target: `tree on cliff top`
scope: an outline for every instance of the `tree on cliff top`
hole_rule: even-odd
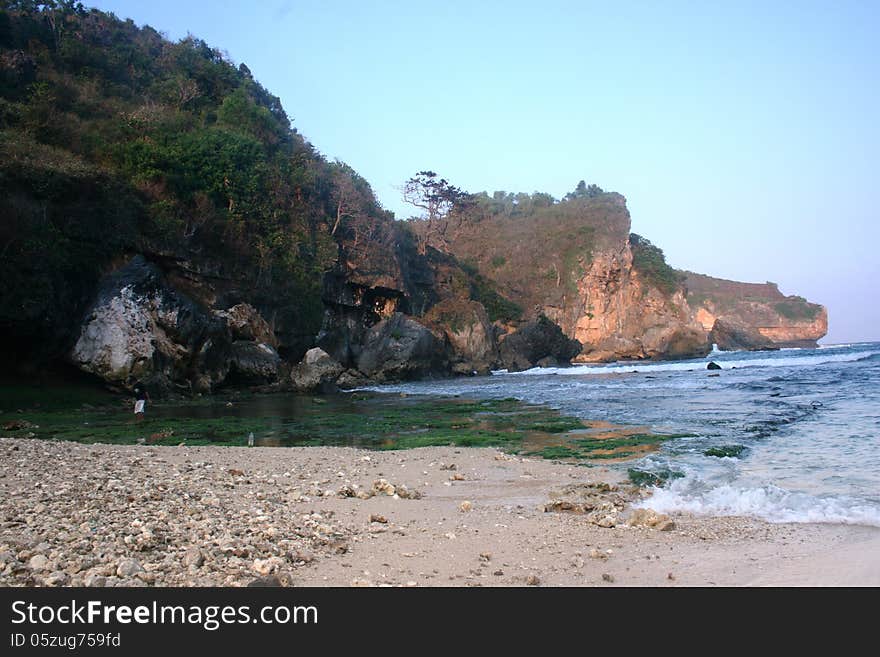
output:
[[[568,201],[571,200],[587,198],[595,198],[604,193],[603,189],[597,185],[593,184],[587,186],[584,180],[580,180],[574,191],[565,195],[564,200]]]
[[[422,216],[417,218],[425,222],[416,232],[418,240],[418,252],[423,255],[429,243],[445,248],[447,244],[446,236],[450,226],[450,215],[471,196],[443,178],[439,178],[435,172],[426,170],[418,173],[413,177],[407,180],[403,187],[403,200],[422,211]],[[459,213],[458,225],[463,218]]]

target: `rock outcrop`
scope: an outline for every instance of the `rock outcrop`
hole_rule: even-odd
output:
[[[716,319],[709,334],[709,340],[719,349],[724,351],[741,350],[778,350],[779,346],[757,330],[746,326],[740,325],[721,319]]]
[[[684,272],[687,298],[696,319],[707,332],[720,333],[721,341],[714,339],[720,349],[739,349],[797,347],[816,348],[818,340],[826,334],[828,326],[827,311],[823,306],[809,302],[801,296],[782,294],[775,283],[745,283],[715,278],[690,272]],[[729,335],[730,331],[724,327],[737,327],[740,339]],[[729,337],[733,339],[729,347],[722,346]],[[753,347],[752,344],[767,347]],[[720,320],[719,330],[715,330]]]
[[[227,309],[214,311],[215,316],[225,319],[234,340],[240,340],[251,341],[268,345],[274,349],[278,348],[278,341],[271,326],[253,306],[247,303],[239,303]]]
[[[249,320],[243,324],[259,327],[258,332],[244,331],[241,322],[231,329],[228,314],[206,308],[170,285],[157,265],[139,255],[102,279],[96,297],[83,318],[78,337],[68,358],[81,369],[116,384],[128,385],[137,379],[149,381],[153,388],[161,391],[174,388],[182,391],[207,392],[226,381],[230,373],[242,383],[270,382],[277,376],[280,358],[270,343],[276,342],[265,321],[251,308],[247,313]],[[232,338],[236,337],[261,337],[268,342]]]
[[[323,350],[317,347],[308,351],[302,361],[291,370],[291,381],[294,388],[299,391],[304,392],[320,391],[327,392],[334,390],[337,386],[337,381],[346,369],[341,364],[332,358]]]
[[[432,307],[424,318],[426,323],[444,334],[451,348],[451,364],[453,373],[466,375],[477,374],[488,374],[499,362],[499,353],[497,337],[497,329],[490,321],[486,310],[480,303],[470,300],[447,299]]]
[[[281,360],[276,350],[266,343],[241,340],[237,340],[232,343],[230,351],[230,367],[228,379],[247,384],[258,384],[274,382],[278,377]]]
[[[448,371],[448,361],[447,352],[443,340],[426,327],[413,319],[401,313],[395,313],[390,317],[380,322],[371,328],[367,333],[356,360],[357,370],[375,381],[387,381],[416,379]]]
[[[617,249],[594,255],[590,268],[578,282],[579,300],[583,310],[573,328],[573,336],[585,346],[577,360],[584,362],[599,362],[626,359],[676,359],[705,356],[711,349],[704,331],[691,317],[690,310],[682,292],[678,289],[669,294],[648,283],[633,267],[631,250],[628,243],[622,243]]]
[[[664,290],[635,267],[630,242],[630,218],[623,195],[608,193],[595,198],[574,200],[534,209],[531,214],[490,216],[464,223],[450,242],[451,251],[459,258],[476,264],[482,276],[496,283],[500,292],[526,310],[527,318],[544,315],[560,326],[565,335],[581,343],[582,349],[575,360],[582,362],[597,362],[624,359],[652,359],[698,357],[711,351],[706,332],[692,317],[682,289]]]
[[[524,324],[515,332],[504,337],[500,347],[501,365],[511,372],[525,370],[536,366],[549,367],[570,364],[571,360],[581,351],[581,344],[576,340],[568,338],[557,325],[545,316],[541,315],[537,320]]]

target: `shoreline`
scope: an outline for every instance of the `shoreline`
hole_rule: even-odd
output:
[[[0,586],[245,586],[249,585],[354,586],[880,586],[880,527],[827,524],[776,524],[745,517],[705,517],[674,513],[666,524],[631,526],[628,503],[640,494],[609,468],[511,456],[493,448],[431,447],[399,451],[375,451],[344,447],[176,447],[94,444],[3,437],[0,448]],[[558,500],[573,500],[576,504],[551,506]],[[588,513],[577,512],[585,499]],[[569,508],[565,513],[544,508]]]

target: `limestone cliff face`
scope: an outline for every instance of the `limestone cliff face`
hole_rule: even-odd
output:
[[[762,326],[757,327],[759,332],[770,339],[776,344],[784,346],[813,346],[816,341],[827,334],[827,309],[823,306],[814,320],[805,322],[791,321],[786,322],[786,325]]]
[[[607,361],[621,359],[654,359],[699,357],[710,351],[705,332],[694,318],[681,290],[668,295],[648,283],[632,266],[632,254],[628,244],[624,243],[618,250],[602,252],[594,255],[589,271],[578,282],[579,315],[570,334],[585,346],[576,360],[583,362]]]
[[[782,294],[775,283],[745,283],[715,278],[685,271],[686,277],[687,298],[696,319],[706,331],[712,331],[718,323],[738,326],[756,332],[768,340],[776,347],[815,347],[817,341],[827,333],[828,321],[826,308],[795,295],[787,296]],[[719,343],[719,348],[726,349],[725,345]]]
[[[630,238],[630,216],[623,196],[608,192],[595,198],[564,202],[535,210],[529,215],[488,217],[463,225],[450,243],[452,252],[461,260],[475,263],[482,275],[496,284],[501,292],[525,310],[525,320],[544,315],[559,325],[567,336],[580,342],[583,349],[575,360],[581,362],[611,361],[621,359],[655,359],[704,356],[710,349],[706,332],[693,317],[682,289],[661,290],[634,267]]]

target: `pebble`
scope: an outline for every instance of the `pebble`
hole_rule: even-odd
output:
[[[183,453],[171,447],[84,445],[73,442],[0,438],[0,487],[0,518],[18,522],[7,526],[0,540],[0,586],[44,585],[101,587],[124,586],[244,586],[256,576],[252,563],[259,558],[284,583],[292,571],[314,560],[346,552],[357,530],[335,522],[326,509],[305,507],[309,481],[317,478],[322,489],[329,483],[313,470],[299,487],[285,485],[308,471],[294,460],[282,467],[256,450],[249,452],[247,464],[232,450],[207,448],[210,460],[197,454],[204,448],[190,447]],[[337,466],[328,473],[351,475]],[[337,485],[351,485],[351,493],[361,488],[344,480]]]
[[[44,579],[44,583],[48,586],[54,587],[68,585],[70,578],[68,574],[62,571],[54,571]]]
[[[32,570],[37,571],[41,571],[46,569],[49,564],[49,559],[45,555],[41,554],[37,554],[29,558],[28,565]]]
[[[133,559],[127,558],[128,559],[123,559],[117,564],[116,573],[119,577],[132,577],[140,573],[144,572],[144,569],[138,561]]]
[[[199,548],[195,547],[191,547],[185,551],[182,562],[185,566],[200,567],[204,562],[204,556]]]

